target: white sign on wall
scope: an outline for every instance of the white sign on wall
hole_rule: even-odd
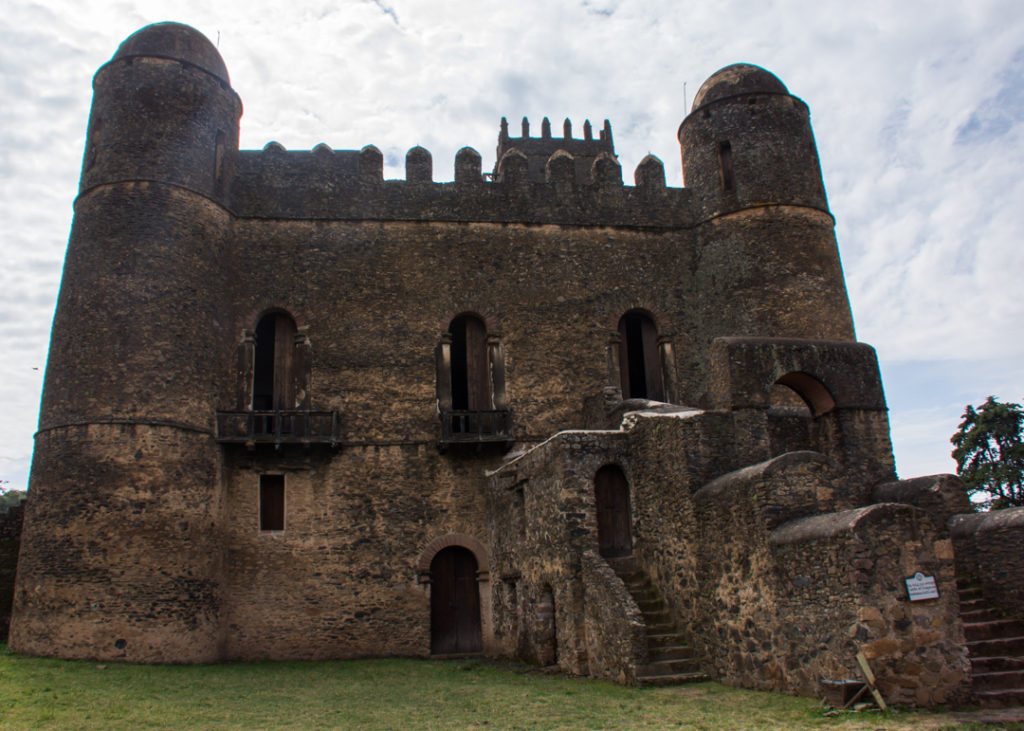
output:
[[[905,579],[910,601],[918,601],[939,598],[939,594],[934,576],[927,576],[920,572],[918,572],[912,577]]]

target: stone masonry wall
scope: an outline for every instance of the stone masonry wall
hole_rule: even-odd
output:
[[[589,634],[597,617],[618,613],[625,620],[619,594],[604,592],[601,585],[608,581],[622,581],[584,566],[586,552],[596,554],[597,540],[593,476],[602,465],[623,463],[623,435],[619,432],[563,432],[505,466],[492,475],[489,491],[490,526],[493,544],[493,571],[506,586],[515,585],[514,593],[506,590],[505,601],[496,598],[494,609],[495,632],[503,646],[534,662],[549,662],[553,659],[567,672],[622,678],[624,658],[589,657],[587,648],[599,639]],[[553,600],[555,635],[552,639],[544,612],[537,612],[547,592]],[[600,607],[585,607],[585,602],[600,602]],[[616,663],[609,668],[601,665],[606,659]],[[599,587],[586,584],[592,579],[600,582]]]
[[[1020,616],[1024,601],[1024,508],[1010,508],[983,513],[955,515],[949,522],[949,529],[953,538],[958,571],[964,579],[977,581],[981,585],[984,596],[994,606],[1010,616]]]
[[[618,683],[630,685],[636,683],[636,670],[647,661],[646,633],[641,612],[621,580],[604,559],[592,551],[586,551],[582,558],[582,580],[584,591],[586,654],[590,675],[603,677]]]
[[[5,641],[7,637],[13,599],[16,569],[20,544],[21,532],[24,513],[24,502],[14,505],[0,506],[0,641]]]
[[[925,706],[963,699],[968,668],[956,596],[950,542],[938,538],[923,513],[909,506],[882,504],[835,513],[823,512],[832,501],[827,464],[809,453],[794,453],[725,477],[705,487],[695,497],[701,533],[700,597],[693,626],[702,646],[711,654],[714,673],[726,682],[763,689],[789,689],[805,695],[818,695],[822,679],[859,678],[854,656],[863,649],[879,679],[879,687],[890,702]],[[910,604],[902,581],[918,571],[937,577],[940,599]]]
[[[348,447],[337,453],[234,455],[231,460],[225,498],[223,652],[226,659],[319,659],[370,656],[427,656],[430,652],[430,589],[418,566],[434,558],[424,553],[435,540],[451,535],[468,536],[486,546],[488,522],[483,497],[484,467],[494,457],[448,453],[439,457],[436,447],[423,445],[397,445],[378,447]],[[259,474],[285,475],[285,526],[282,532],[259,531]],[[494,653],[489,604],[480,585],[484,650]]]
[[[774,645],[789,649],[781,666],[791,684],[809,693],[819,679],[860,678],[854,662],[857,651],[862,651],[873,669],[882,695],[891,703],[928,706],[966,701],[969,685],[969,664],[961,626],[950,540],[939,538],[918,509],[890,503],[806,518],[778,528],[770,537],[777,572],[778,617],[792,617],[792,622],[775,625]],[[935,578],[940,598],[910,602],[904,581],[919,571]]]

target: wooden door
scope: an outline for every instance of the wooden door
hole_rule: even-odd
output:
[[[482,650],[482,640],[479,598],[477,583],[477,562],[471,551],[462,547],[454,546],[439,551],[431,563],[431,653],[436,654],[452,654],[477,653]]]
[[[293,358],[296,327],[294,320],[288,315],[281,313],[269,313],[261,319],[255,332],[254,372],[253,379],[253,410],[289,410],[295,408],[295,394],[293,372]]]
[[[486,335],[486,327],[482,321],[474,317],[465,317],[465,337],[468,409],[475,411],[491,409],[490,396],[490,382]]]
[[[624,475],[618,467],[611,465],[600,468],[595,477],[595,491],[598,531],[599,553],[606,558],[632,555],[631,520],[628,484]]]

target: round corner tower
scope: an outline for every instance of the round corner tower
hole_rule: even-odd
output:
[[[834,234],[834,220],[829,211],[807,104],[790,94],[785,85],[766,69],[750,64],[735,64],[717,71],[701,87],[678,132],[685,185],[691,191],[698,218],[698,239],[702,250],[699,289],[718,318],[706,331],[712,335],[748,335],[847,340],[854,339],[853,323]]]
[[[96,75],[81,181],[54,322],[34,455],[10,635],[12,649],[30,654],[153,662],[199,662],[217,659],[220,557],[217,540],[221,462],[214,434],[215,410],[233,370],[224,272],[231,215],[223,203],[238,145],[239,102],[218,51],[201,33],[183,24],[163,23],[145,27],[127,39]]]

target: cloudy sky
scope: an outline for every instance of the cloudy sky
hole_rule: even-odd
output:
[[[310,149],[321,141],[339,150],[375,144],[385,153],[385,177],[402,178],[405,150],[421,144],[433,153],[436,180],[451,180],[455,150],[468,144],[484,155],[484,170],[493,166],[499,117],[574,121],[610,119],[626,181],[647,152],[664,160],[670,185],[682,185],[676,130],[702,81],[730,62],[764,65],[809,104],[859,338],[877,347],[884,376],[900,476],[954,471],[948,442],[966,403],[980,403],[988,394],[1019,402],[1024,396],[1024,299],[1019,295],[1024,264],[1024,5],[1018,0],[859,0],[689,0],[386,0],[280,1],[8,0],[0,17],[0,240],[4,264],[0,271],[0,404],[0,479],[22,489],[27,479],[48,340],[82,157],[93,75],[130,33],[151,22],[174,20],[193,25],[217,44],[245,108],[241,124],[242,148],[257,149],[274,139],[290,149]]]

